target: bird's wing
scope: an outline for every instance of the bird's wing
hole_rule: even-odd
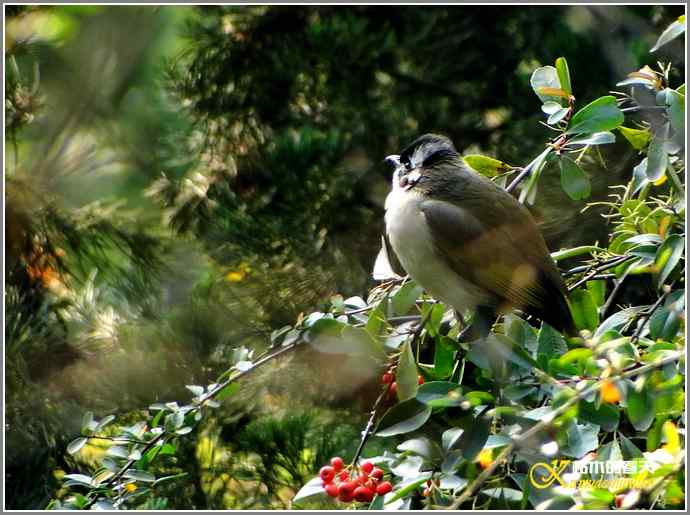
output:
[[[399,279],[407,275],[404,269],[401,265],[391,246],[387,236],[384,234],[381,238],[382,246],[377,256],[372,274],[373,279],[376,280]]]
[[[549,298],[554,292],[558,292],[561,279],[533,222],[524,218],[524,213],[512,211],[509,216],[486,216],[488,223],[483,223],[466,209],[448,201],[436,200],[427,200],[420,205],[431,231],[436,250],[454,271],[464,279],[492,293],[500,300],[522,309],[533,308],[541,311],[548,306]],[[499,210],[506,206],[496,205],[482,207],[488,211],[494,207]]]

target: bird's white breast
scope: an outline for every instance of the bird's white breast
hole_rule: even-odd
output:
[[[425,198],[413,188],[408,190],[399,187],[397,172],[393,180],[393,188],[385,203],[386,212],[385,217],[387,234],[393,249],[403,267],[414,280],[435,298],[455,308],[461,314],[467,309],[472,309],[485,300],[487,296],[481,290],[464,280],[445,263],[434,247],[432,237],[424,215],[420,209],[420,205]]]

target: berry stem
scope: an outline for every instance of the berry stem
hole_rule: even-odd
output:
[[[352,460],[350,467],[355,470],[360,456],[368,439],[372,434],[374,427],[374,423],[380,404],[387,395],[389,388],[389,384],[384,384],[380,393],[373,405],[370,415],[364,430],[360,442]],[[413,346],[419,338],[422,332],[424,327],[430,318],[433,309],[429,309],[425,316],[421,320],[413,334],[411,342],[411,346]]]

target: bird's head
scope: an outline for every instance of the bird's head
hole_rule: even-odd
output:
[[[433,174],[434,165],[444,160],[457,158],[459,154],[454,147],[452,142],[445,136],[433,134],[426,134],[419,137],[405,148],[400,155],[390,155],[384,160],[395,167],[395,178],[401,188],[406,189],[412,188],[421,177]]]

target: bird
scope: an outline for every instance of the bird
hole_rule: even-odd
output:
[[[472,324],[459,336],[471,339],[486,337],[499,316],[516,309],[541,320],[556,329],[569,335],[577,335],[563,279],[530,212],[507,191],[467,166],[448,137],[436,134],[424,134],[410,144],[398,155],[389,155],[384,161],[393,166],[392,188],[385,201],[385,233],[378,267],[383,263],[393,265],[400,276],[405,273],[436,299],[452,307],[460,316],[470,310],[475,313]]]

